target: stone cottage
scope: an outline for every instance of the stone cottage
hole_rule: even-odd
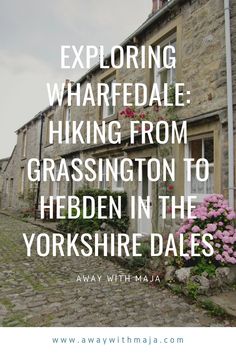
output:
[[[3,190],[6,191],[2,199],[2,208],[13,207],[17,209],[27,208],[33,199],[37,205],[40,196],[72,195],[78,188],[89,187],[126,191],[129,196],[133,195],[142,196],[144,200],[151,195],[152,219],[144,218],[140,220],[131,220],[130,232],[151,233],[161,229],[174,227],[171,220],[164,222],[160,216],[160,206],[158,202],[158,195],[166,194],[168,186],[150,182],[147,177],[147,168],[143,166],[143,181],[138,183],[136,181],[124,183],[118,178],[117,182],[97,181],[89,184],[69,182],[39,182],[33,185],[28,182],[26,171],[27,163],[30,158],[37,158],[41,161],[46,158],[54,159],[57,168],[62,158],[66,159],[69,170],[73,158],[78,157],[84,160],[89,157],[113,159],[127,157],[131,159],[140,158],[176,158],[176,180],[169,190],[175,197],[194,195],[201,201],[206,194],[221,193],[233,203],[235,196],[235,163],[232,159],[235,154],[235,132],[232,128],[232,124],[236,127],[235,95],[236,83],[236,61],[233,55],[236,50],[236,2],[230,1],[231,25],[228,29],[228,1],[216,0],[171,0],[167,1],[153,0],[152,12],[145,22],[121,44],[124,49],[127,45],[161,47],[171,44],[176,47],[176,70],[139,69],[122,67],[121,69],[101,69],[98,64],[79,80],[82,90],[89,81],[95,89],[99,82],[110,83],[115,82],[144,83],[151,88],[152,82],[164,83],[183,82],[191,93],[191,105],[176,108],[174,112],[179,124],[187,119],[188,125],[188,145],[178,144],[174,146],[141,145],[138,137],[135,145],[129,145],[128,120],[118,113],[123,109],[121,99],[115,107],[111,105],[105,108],[94,107],[88,103],[85,107],[78,107],[74,99],[70,107],[66,93],[61,108],[57,103],[43,110],[27,123],[17,130],[17,144],[3,176]],[[123,139],[120,145],[102,144],[90,145],[49,143],[49,125],[52,120],[55,125],[60,122],[82,121],[108,122],[118,119],[122,125]],[[184,156],[196,159],[207,158],[210,168],[210,175],[207,182],[199,183],[194,177],[191,183],[187,183],[183,162]],[[154,114],[166,115],[165,110],[157,113],[158,107],[145,107]],[[231,78],[233,83],[233,102],[231,98]],[[231,32],[232,51],[228,37]],[[192,172],[194,176],[196,166],[192,165]],[[229,59],[233,59],[232,66]],[[137,173],[136,166],[133,171]]]
[[[9,158],[4,158],[0,160],[0,204],[1,202],[2,195],[3,189],[3,175],[5,170],[8,163]]]

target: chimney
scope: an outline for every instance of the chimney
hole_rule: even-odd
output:
[[[152,14],[153,14],[159,10],[164,4],[164,3],[168,1],[164,0],[152,0],[153,5],[152,8]]]
[[[72,81],[69,79],[65,79],[65,89],[69,88],[68,87],[68,83],[69,84],[73,85],[74,83],[74,81]]]
[[[153,3],[152,8],[152,13],[155,13],[158,9],[158,2],[160,1],[156,0],[152,0],[152,5]]]

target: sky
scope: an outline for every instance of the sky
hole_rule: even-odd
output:
[[[15,131],[25,123],[31,119],[40,111],[49,105],[46,85],[47,81],[51,83],[57,82],[61,84],[66,79],[77,80],[83,73],[77,69],[64,71],[60,67],[60,51],[61,45],[74,45],[78,47],[82,45],[103,45],[108,53],[112,45],[118,45],[146,20],[151,11],[152,5],[152,0],[42,0],[0,0],[0,109],[1,124],[0,135],[0,159],[10,156],[16,142],[16,136]]]

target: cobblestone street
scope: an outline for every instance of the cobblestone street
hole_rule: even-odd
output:
[[[128,274],[120,266],[100,257],[51,257],[41,258],[35,255],[30,258],[26,257],[26,248],[22,236],[23,232],[30,234],[34,232],[37,234],[43,231],[38,227],[1,214],[0,216],[0,326],[7,326],[224,326],[225,324],[208,315],[205,311],[193,305],[188,304],[185,299],[174,295],[166,289],[158,288],[151,288],[147,285],[136,282],[109,283],[106,278],[107,274]],[[103,276],[101,282],[92,283],[76,282],[77,275],[90,275],[97,274]]]

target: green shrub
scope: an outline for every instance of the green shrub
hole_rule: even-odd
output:
[[[225,310],[219,306],[215,304],[210,300],[209,299],[205,299],[201,301],[201,306],[213,315],[216,316],[220,317],[224,317],[226,314]]]
[[[85,232],[87,233],[91,233],[95,231],[99,230],[100,224],[96,214],[92,219],[87,219],[83,218],[83,214],[81,214],[77,219],[73,219],[69,221],[69,226],[70,232],[81,233]]]
[[[196,300],[198,293],[198,285],[196,283],[189,281],[186,286],[186,289],[188,294],[192,299]]]
[[[140,243],[142,244],[138,247],[137,248],[137,253],[139,253],[143,255],[141,256],[135,256],[130,259],[128,264],[129,268],[134,269],[142,268],[146,266],[148,264],[151,257],[151,249],[149,244],[145,243]]]
[[[90,196],[94,198],[95,202],[96,214],[92,219],[84,219],[82,213],[78,219],[68,219],[68,214],[66,214],[66,219],[62,219],[58,225],[58,229],[66,233],[70,232],[71,233],[75,232],[80,233],[86,232],[87,233],[91,233],[100,229],[101,226],[104,222],[108,225],[112,227],[114,231],[122,232],[126,232],[129,226],[129,218],[127,215],[127,194],[124,192],[112,192],[108,190],[92,189],[82,189],[75,192],[75,194],[80,200],[80,207],[83,211],[83,196]],[[109,218],[109,198],[102,203],[107,207],[103,211],[103,215],[107,216],[107,219],[98,219],[97,204],[98,206],[98,197],[101,196],[112,197],[117,204],[118,196],[121,196],[121,202],[122,214],[121,218],[115,217],[112,219]],[[87,209],[89,212],[89,205]]]
[[[120,219],[116,217],[112,219],[107,219],[106,222],[109,225],[115,230],[120,231],[118,232],[125,233],[127,231],[129,224],[129,217],[125,214],[123,215],[122,215],[121,219]]]
[[[127,194],[124,192],[112,192],[108,190],[98,189],[82,189],[75,192],[75,195],[80,198],[81,202],[81,207],[83,204],[82,198],[85,196],[90,196],[94,198],[96,204],[98,200],[98,197],[101,196],[113,197],[114,201],[117,202],[119,196],[121,196],[121,205],[122,211],[126,211],[127,207]],[[107,198],[107,201],[104,200],[103,204],[107,203],[107,214],[108,212],[108,205],[109,201]]]
[[[138,247],[137,248],[137,253],[143,254],[142,255],[142,257],[149,258],[151,258],[151,248],[149,244],[144,242]]]
[[[203,275],[201,274],[205,272],[207,273],[209,277],[211,277],[215,275],[216,267],[217,266],[209,261],[208,262],[205,258],[201,258],[199,262],[199,263],[196,264],[193,269],[193,273],[197,275]]]

